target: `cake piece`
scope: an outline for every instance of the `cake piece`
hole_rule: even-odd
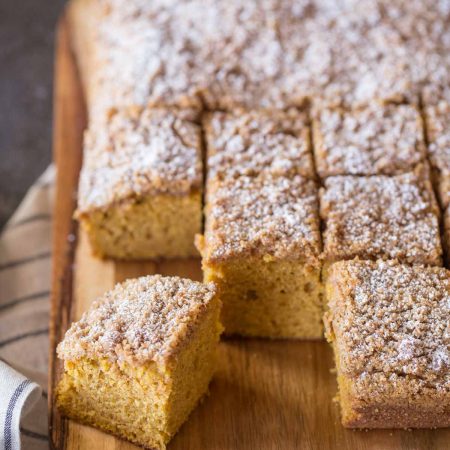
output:
[[[299,174],[308,178],[314,178],[314,170],[309,133],[305,115],[294,110],[286,112],[248,112],[238,111],[233,113],[217,112],[208,114],[204,122],[207,145],[207,156],[208,177],[222,179],[226,177],[249,176],[256,176],[262,173],[285,176]]]
[[[316,57],[326,69],[316,74],[322,88],[317,90],[313,99],[315,105],[338,107],[349,109],[363,108],[375,101],[382,103],[418,103],[417,81],[415,77],[418,71],[412,52],[416,50],[409,47],[404,35],[398,31],[397,25],[398,19],[393,25],[384,20],[389,7],[385,8],[386,2],[374,2],[315,2],[321,10],[316,19],[321,25],[311,40],[314,45],[319,38],[323,44],[318,48],[308,48],[308,52],[316,51]],[[317,70],[317,62],[312,61],[312,70]]]
[[[207,390],[216,365],[216,353],[221,327],[219,320],[220,304],[213,284],[204,284],[181,278],[156,275],[126,281],[96,300],[78,322],[74,322],[57,349],[58,356],[64,361],[64,373],[56,391],[56,402],[61,411],[71,419],[96,427],[147,448],[163,449],[185,420]]]
[[[86,134],[83,166],[80,177],[77,216],[89,236],[92,248],[98,256],[129,259],[189,257],[195,255],[194,236],[201,230],[202,214],[202,162],[200,128],[195,122],[196,114],[192,109],[183,111],[141,108],[125,108],[112,113],[107,122],[97,121],[92,123]]]
[[[316,168],[318,173],[321,178],[337,175],[392,175],[412,170],[419,163],[426,158],[426,150],[424,140],[422,119],[416,107],[409,105],[383,105],[379,103],[373,103],[366,108],[354,111],[348,111],[326,108],[318,111],[313,120],[313,133]]]
[[[329,309],[325,317],[328,338],[334,347],[343,426],[353,428],[430,428],[450,426],[450,383],[449,320],[450,272],[444,268],[402,265],[395,261],[355,261],[338,262],[331,267],[326,287],[326,293]]]
[[[247,336],[297,338],[320,338],[322,334],[322,287],[320,279],[321,266],[319,260],[321,246],[318,211],[318,194],[314,181],[296,175],[289,178],[281,176],[250,177],[244,176],[219,180],[208,180],[207,192],[205,234],[197,242],[202,258],[205,281],[212,281],[217,285],[223,305],[222,318],[226,333]]]
[[[450,203],[450,104],[444,101],[432,106],[425,107],[425,113],[427,125],[427,132],[429,144],[428,149],[430,162],[432,168],[433,178],[439,195],[439,199],[443,208],[447,207]]]
[[[414,171],[390,177],[386,176],[359,177],[355,176],[337,176],[327,178],[320,193],[320,212],[325,228],[323,235],[325,265],[340,260],[352,259],[356,257],[363,259],[398,259],[403,262],[414,264],[442,265],[442,252],[439,227],[439,211],[429,179],[427,166],[419,165]]]

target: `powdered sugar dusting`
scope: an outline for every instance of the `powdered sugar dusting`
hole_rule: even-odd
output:
[[[195,190],[201,189],[202,176],[200,130],[199,126],[188,119],[194,112],[185,111],[181,112],[156,109],[127,108],[117,111],[105,122],[93,122],[86,134],[83,166],[80,177],[78,209],[81,213],[98,208],[108,207],[114,202],[141,195],[163,193],[175,195],[186,195]]]
[[[313,260],[318,258],[320,251],[320,239],[317,189],[313,181],[297,175],[290,178],[282,177],[242,177],[208,183],[207,216],[205,235],[207,253],[205,258],[210,261],[241,256],[245,254],[262,256],[267,255],[282,259],[287,258],[303,258]]]
[[[419,94],[424,88],[431,93],[426,98],[440,98],[448,83],[450,38],[448,10],[434,0],[389,1],[383,0],[354,1],[310,0],[268,0],[261,2],[242,0],[190,0],[181,2],[177,0],[98,0],[98,8],[102,10],[94,31],[93,47],[98,58],[90,76],[95,94],[91,96],[91,108],[97,111],[120,105],[206,106],[210,109],[232,109],[236,107],[281,109],[300,105],[307,97],[324,104],[360,106],[375,100],[416,102]]]
[[[362,177],[348,176],[329,177],[325,181],[325,187],[321,191],[320,213],[325,223],[324,240],[324,253],[327,260],[332,261],[343,259],[351,259],[358,256],[364,259],[395,259],[414,264],[420,263],[425,264],[440,265],[442,253],[439,230],[438,209],[425,168],[419,166],[415,171],[391,177],[385,176]]]
[[[429,155],[431,164],[438,170],[450,172],[450,103],[442,102],[438,105],[434,106],[429,106],[425,109],[427,121],[427,128],[429,143]]]
[[[314,172],[309,137],[309,133],[304,114],[292,110],[288,113],[276,112],[241,112],[233,114],[218,112],[209,115],[206,121],[206,132],[208,147],[208,177],[213,178],[235,177],[242,175],[257,175],[263,172],[278,175],[300,174],[308,178],[314,178]]]
[[[415,107],[407,105],[382,105],[378,103],[373,103],[369,107],[359,110],[350,112],[325,108],[317,113],[313,125],[316,165],[319,176],[324,177],[336,175],[367,175],[384,174],[391,175],[412,170],[416,164],[425,159],[426,153],[423,132],[423,126],[419,112]]]
[[[165,277],[154,275],[126,281],[96,300],[91,307],[78,322],[73,323],[58,348],[59,357],[66,360],[74,360],[84,357],[97,359],[103,357],[114,360],[124,360],[131,364],[143,364],[150,361],[163,362],[173,354],[185,340],[215,294],[214,283],[204,284],[177,277]]]
[[[430,386],[450,393],[450,362],[449,358],[450,330],[448,300],[450,293],[450,272],[442,268],[430,268],[419,266],[410,267],[393,261],[382,262],[351,261],[338,263],[332,266],[329,280],[337,289],[329,302],[331,319],[341,370],[353,378],[358,378],[356,385],[369,389],[364,395],[368,395],[387,390],[390,383],[394,389],[400,389],[401,384],[395,384],[395,379],[400,376],[414,388],[414,380],[418,381],[422,389]],[[370,386],[363,380],[369,375],[374,377]],[[363,302],[357,301],[362,292],[367,300]],[[375,380],[384,380],[378,385]]]
[[[428,149],[430,162],[436,174],[438,183],[438,191],[441,203],[445,209],[450,203],[450,112],[450,103],[441,100],[438,104],[426,107],[425,111],[427,124],[427,129],[429,144]]]

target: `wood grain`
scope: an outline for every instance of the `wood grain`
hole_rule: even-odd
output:
[[[51,444],[56,448],[65,448],[66,423],[53,407],[54,401],[53,388],[58,378],[61,367],[55,356],[55,346],[60,341],[68,326],[71,317],[73,282],[73,262],[77,227],[72,217],[75,206],[75,195],[81,162],[82,134],[86,124],[86,118],[82,92],[73,56],[70,50],[67,22],[62,17],[57,31],[54,98],[54,129],[53,144],[54,160],[57,166],[56,190],[52,242],[53,253],[52,264],[52,288],[50,318],[49,379],[49,431]]]
[[[450,441],[450,429],[405,431],[401,430],[355,431],[344,429],[340,424],[338,405],[334,400],[336,387],[331,350],[325,342],[311,342],[226,339],[220,345],[220,366],[210,388],[210,394],[193,413],[171,443],[168,449],[213,449],[218,450],[239,449],[447,449]],[[50,421],[52,448],[72,450],[129,450],[136,447],[99,431],[62,419],[54,405],[53,390],[60,374],[60,363],[54,358],[54,350],[71,320],[76,320],[96,296],[126,278],[155,273],[185,276],[201,280],[200,260],[171,261],[132,263],[101,261],[92,257],[86,235],[77,236],[76,227],[72,220],[75,190],[81,159],[81,134],[85,119],[80,87],[70,47],[66,22],[62,19],[58,34],[55,99],[55,158],[58,165],[58,184],[55,210],[54,241],[53,299],[51,316]],[[67,236],[76,237],[75,241],[71,243]]]

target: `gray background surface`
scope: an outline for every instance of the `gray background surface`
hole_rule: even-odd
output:
[[[61,14],[65,0],[0,0],[0,230],[19,202],[27,189],[51,161],[53,55],[54,45],[54,31],[58,16]]]

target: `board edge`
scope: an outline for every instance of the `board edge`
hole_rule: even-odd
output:
[[[51,449],[64,449],[66,445],[67,429],[67,420],[62,417],[55,405],[55,388],[62,371],[62,364],[56,356],[56,347],[63,337],[71,321],[71,308],[73,293],[73,264],[77,239],[78,227],[72,216],[76,206],[76,193],[82,157],[82,138],[86,123],[86,114],[81,84],[70,42],[70,31],[66,11],[58,20],[55,44],[53,115],[53,158],[57,168],[54,210],[52,228],[52,264],[49,335],[48,425],[49,429],[49,445]]]

